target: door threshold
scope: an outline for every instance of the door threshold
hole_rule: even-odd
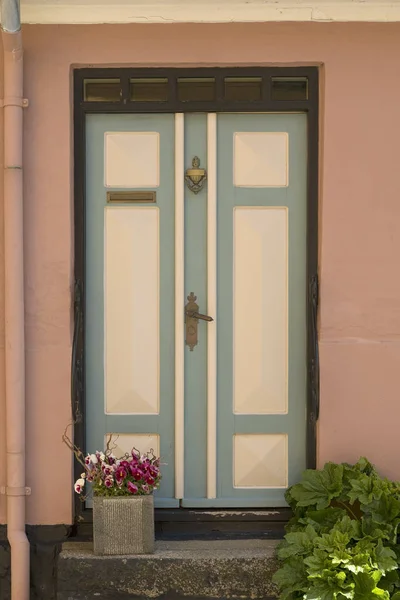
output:
[[[291,517],[291,512],[290,508],[248,509],[192,509],[182,508],[166,509],[155,509],[155,526],[156,540],[214,540],[255,539],[281,539],[285,532],[285,526]],[[73,528],[72,537],[79,540],[91,540],[93,536],[92,516],[88,514],[86,522],[78,523]]]
[[[246,539],[279,539],[283,537],[285,530],[285,526],[292,514],[290,508],[280,508],[262,509],[258,508],[201,509],[195,509],[182,508],[173,510],[155,510],[156,532],[158,539]]]
[[[156,522],[165,520],[178,521],[219,521],[223,520],[230,521],[255,521],[259,520],[266,521],[288,521],[292,513],[289,507],[253,508],[248,507],[244,508],[239,507],[237,508],[195,508],[181,507],[172,509],[155,508],[155,518]]]

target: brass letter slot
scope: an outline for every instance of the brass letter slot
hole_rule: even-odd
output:
[[[198,304],[196,302],[197,298],[192,291],[187,298],[188,302],[185,307],[186,340],[186,346],[187,344],[192,352],[194,347],[194,346],[198,344],[198,323],[200,319],[207,322],[212,322],[213,318],[207,315],[202,314],[198,312],[199,308]]]
[[[125,191],[111,191],[107,193],[107,203],[156,203],[156,191],[133,191],[129,192]]]

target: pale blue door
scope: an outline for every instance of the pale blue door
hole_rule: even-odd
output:
[[[117,454],[132,450],[132,445],[142,451],[153,450],[163,457],[163,479],[157,495],[157,506],[176,507],[180,501],[175,499],[174,438],[174,128],[174,115],[88,115],[86,129],[86,195],[85,352],[86,444],[88,452],[103,448],[108,434],[113,434]],[[107,194],[124,191],[145,193],[155,192],[155,202],[142,202],[139,196],[132,201],[123,196],[108,199]]]
[[[306,138],[307,125],[306,115],[221,115],[218,119],[218,338],[218,495],[234,506],[282,506],[286,487],[297,481],[306,465],[306,180],[307,165]]]
[[[249,507],[285,506],[284,493],[287,487],[298,480],[306,464],[306,248],[307,120],[303,114],[222,114],[216,116],[216,126],[201,115],[186,117],[188,121],[190,152],[205,158],[208,137],[208,150],[213,152],[215,174],[199,195],[186,194],[187,227],[186,290],[197,293],[200,312],[210,312],[207,304],[216,305],[215,324],[199,323],[199,345],[192,352],[186,348],[186,396],[187,408],[185,456],[186,460],[184,506]],[[216,231],[215,258],[205,265],[203,246],[212,243],[206,232],[211,229]],[[215,326],[216,368],[207,360],[207,338]],[[213,277],[209,270],[215,269],[216,301],[207,296],[207,285],[212,285]],[[214,193],[215,212],[208,197]],[[215,446],[209,428],[215,428]],[[210,138],[213,134],[215,138],[215,150]],[[215,400],[210,401],[215,384]],[[213,166],[207,161],[209,172]]]
[[[86,426],[88,450],[102,446],[105,435],[113,433],[119,448],[126,449],[133,444],[143,449],[152,447],[162,455],[164,478],[156,500],[157,506],[218,507],[262,507],[285,506],[284,489],[298,479],[306,464],[306,243],[307,123],[305,114],[188,114],[184,115],[90,115],[87,124],[86,225]],[[214,318],[213,322],[198,321],[198,343],[192,349],[185,343],[184,306],[191,291],[197,296],[199,311]],[[207,171],[207,182],[197,195],[184,184],[184,169],[189,168],[195,155]],[[115,196],[112,192],[130,192],[124,196]]]

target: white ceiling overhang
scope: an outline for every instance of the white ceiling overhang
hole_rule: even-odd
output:
[[[304,0],[173,0],[84,0],[21,0],[21,18],[24,23],[60,24],[139,23],[216,22],[266,22],[270,21],[327,22],[393,22],[400,21],[400,0],[331,0],[310,1]]]

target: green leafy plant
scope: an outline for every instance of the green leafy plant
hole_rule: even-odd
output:
[[[293,517],[287,526],[285,538],[278,547],[278,554],[281,564],[273,579],[280,589],[282,600],[400,600],[400,586],[399,569],[400,550],[397,541],[397,531],[400,521],[400,484],[380,477],[373,465],[366,458],[361,458],[355,465],[328,463],[320,470],[306,470],[301,482],[287,489],[286,499],[293,512]]]

